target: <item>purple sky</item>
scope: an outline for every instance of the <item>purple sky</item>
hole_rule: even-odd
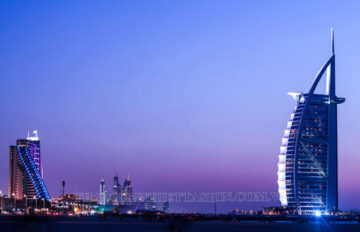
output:
[[[282,133],[295,103],[286,93],[290,91],[307,91],[317,72],[330,55],[330,27],[335,29],[337,92],[338,96],[347,98],[347,102],[339,107],[339,177],[340,209],[360,208],[360,182],[356,180],[360,173],[359,139],[360,135],[360,80],[357,69],[360,59],[360,4],[356,2],[302,1],[206,1],[85,1],[62,1],[42,2],[0,1],[0,116],[1,120],[0,149],[0,189],[7,193],[8,175],[8,146],[25,137],[28,130],[38,129],[41,141],[45,180],[52,197],[59,195],[62,179],[67,180],[67,192],[98,192],[100,179],[105,178],[109,187],[116,171],[122,180],[130,173],[135,192],[181,192],[229,192],[277,192],[277,162]],[[226,209],[241,207],[241,203],[234,203]]]

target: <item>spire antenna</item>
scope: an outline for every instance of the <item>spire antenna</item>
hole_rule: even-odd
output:
[[[335,29],[331,28],[331,53],[333,56],[335,52],[334,45],[334,30]]]

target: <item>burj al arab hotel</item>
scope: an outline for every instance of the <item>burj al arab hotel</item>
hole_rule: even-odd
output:
[[[278,168],[278,181],[280,200],[282,206],[286,206],[293,209],[300,215],[314,214],[318,215],[337,211],[338,207],[338,159],[337,136],[337,105],[343,103],[345,99],[336,96],[335,87],[335,63],[334,40],[334,34],[332,29],[331,34],[331,55],[316,76],[314,81],[310,89],[307,93],[288,93],[296,100],[296,105],[285,130],[280,149]],[[325,94],[316,94],[315,92],[320,81],[323,76],[326,76],[326,90]]]

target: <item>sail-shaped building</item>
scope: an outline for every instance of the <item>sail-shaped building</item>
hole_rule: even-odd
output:
[[[303,215],[310,214],[323,214],[337,211],[338,207],[338,166],[337,161],[338,157],[337,150],[337,105],[344,102],[346,99],[337,97],[335,93],[335,64],[334,41],[334,34],[332,29],[331,34],[331,56],[326,62],[317,74],[309,92],[305,93],[289,93],[296,101],[296,106],[287,124],[280,149],[278,168],[278,181],[280,200],[282,206],[286,206],[294,210],[299,214]],[[317,94],[315,91],[321,78],[324,76],[326,71],[326,94]]]

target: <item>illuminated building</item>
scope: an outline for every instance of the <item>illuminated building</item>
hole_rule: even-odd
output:
[[[114,205],[120,205],[121,201],[121,185],[120,185],[118,176],[116,175],[114,178],[113,186],[112,203]]]
[[[131,183],[129,175],[125,180],[123,185],[122,196],[122,201],[124,205],[129,205],[132,201],[133,200],[132,193],[132,188]]]
[[[297,103],[288,123],[284,135],[280,149],[278,169],[278,182],[281,205],[294,209],[300,214],[308,214],[317,215],[337,211],[338,206],[337,139],[337,105],[344,102],[345,98],[338,98],[335,93],[335,65],[334,42],[333,32],[332,30],[331,51],[331,56],[320,70],[315,79],[308,93],[289,93],[295,99]],[[317,86],[326,70],[326,94],[321,94],[315,93]]]
[[[31,137],[28,135],[27,139],[21,139],[17,140],[16,146],[10,146],[9,173],[9,186],[8,188],[9,196],[18,199],[22,199],[24,196],[28,198],[37,198],[44,199],[50,202],[50,198],[42,177],[43,177],[43,173],[41,159],[40,147],[40,143],[39,139],[37,135],[37,130],[34,131],[34,136]]]
[[[107,201],[106,203],[106,197],[107,193],[106,195],[105,185],[105,181],[103,178],[100,183],[100,205],[106,205]]]

